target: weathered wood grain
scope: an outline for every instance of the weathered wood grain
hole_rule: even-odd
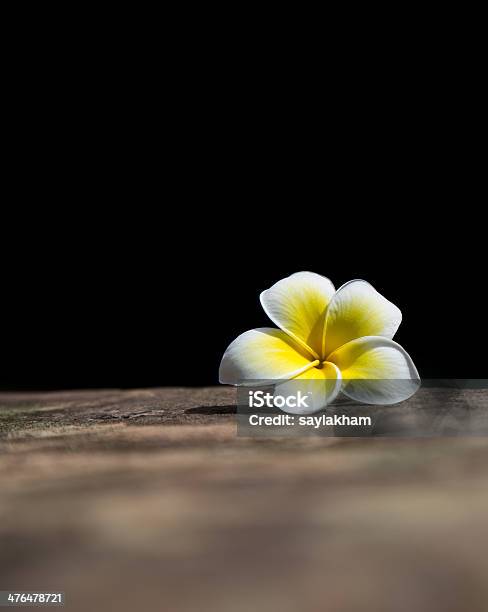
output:
[[[339,610],[429,612],[480,611],[488,608],[488,437],[424,438],[337,438],[249,439],[236,437],[234,389],[183,389],[0,394],[0,589],[54,589],[66,591],[68,610],[210,610],[218,612]],[[461,419],[470,405],[482,419],[488,400],[485,389],[468,397],[458,396]],[[429,401],[420,394],[410,406],[414,416]]]

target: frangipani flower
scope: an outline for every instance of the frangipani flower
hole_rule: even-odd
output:
[[[286,381],[299,381],[306,386],[309,381],[322,381],[323,395],[319,400],[315,396],[313,411],[319,410],[332,401],[341,391],[351,399],[370,404],[393,404],[406,399],[415,393],[419,385],[419,375],[411,358],[401,346],[392,340],[402,320],[401,311],[364,280],[351,280],[336,290],[329,278],[310,272],[299,272],[279,281],[261,294],[260,301],[267,315],[279,328],[259,328],[245,332],[230,344],[223,356],[219,373],[220,383],[236,385],[252,385],[259,381],[276,381],[279,385]]]

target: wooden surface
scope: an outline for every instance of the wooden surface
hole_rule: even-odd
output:
[[[248,439],[236,437],[233,389],[222,388],[72,392],[0,395],[0,589],[65,590],[68,610],[191,610],[221,612],[352,610],[381,612],[486,611],[488,607],[488,437],[431,438],[350,438]],[[466,405],[488,406],[486,391],[477,391]],[[426,396],[418,395],[415,406],[420,407]]]

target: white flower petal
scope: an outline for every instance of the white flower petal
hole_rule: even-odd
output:
[[[331,300],[326,314],[325,337],[324,353],[327,359],[330,354],[344,344],[352,340],[366,336],[382,336],[388,338],[392,338],[400,325],[402,317],[401,312],[398,308],[379,293],[368,282],[361,280],[353,280],[340,287]]]
[[[326,362],[319,368],[313,366],[291,380],[276,385],[275,392],[286,397],[289,395],[297,397],[298,393],[307,398],[307,406],[288,407],[284,407],[283,410],[292,414],[311,414],[319,411],[325,408],[337,397],[341,389],[341,372],[334,363]]]
[[[323,334],[326,308],[335,292],[334,286],[328,278],[311,272],[298,272],[275,283],[270,289],[263,291],[260,297],[261,303],[266,313],[273,322],[310,352],[316,360],[322,355],[323,343]]]
[[[282,330],[271,328],[261,328],[248,331],[242,334],[230,344],[225,352],[220,365],[219,376],[220,383],[233,385],[248,384],[259,381],[282,379],[287,379],[299,374],[313,365],[312,359],[304,354],[303,349],[299,346]]]
[[[354,340],[342,346],[327,358],[340,369],[343,380],[342,390],[345,395],[357,401],[370,404],[393,404],[405,400],[416,392],[420,385],[419,375],[412,360],[406,351],[397,343],[387,338],[375,336],[369,336]]]

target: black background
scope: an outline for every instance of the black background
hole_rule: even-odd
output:
[[[298,270],[312,270],[330,277],[336,287],[353,278],[364,278],[403,310],[403,321],[396,338],[412,356],[422,377],[486,377],[483,340],[485,334],[484,263],[474,235],[474,220],[447,223],[441,214],[438,222],[429,225],[406,204],[398,205],[394,193],[390,205],[381,206],[372,198],[365,198],[357,213],[350,202],[339,203],[323,193],[314,200],[291,198],[286,207],[278,200],[271,215],[265,217],[262,211],[249,221],[249,212],[230,198],[219,211],[196,210],[188,204],[178,218],[160,205],[142,215],[126,210],[123,220],[115,209],[108,223],[95,212],[71,212],[63,227],[57,225],[58,213],[47,219],[45,213],[36,216],[26,233],[23,223],[11,228],[3,250],[5,267],[2,306],[1,385],[7,389],[205,385],[217,384],[218,363],[227,345],[240,333],[250,328],[271,325],[259,304],[259,293],[281,278]],[[461,235],[473,238],[462,246]]]
[[[484,200],[483,168],[475,146],[477,122],[425,95],[421,103],[411,98],[388,106],[344,96],[326,113],[315,97],[316,106],[255,102],[253,107],[206,103],[200,96],[198,106],[189,98],[173,99],[172,112],[155,121],[160,109],[144,105],[145,112],[113,107],[71,115],[57,108],[49,123],[39,114],[25,114],[4,169],[7,177],[0,242],[2,269],[0,386],[5,389],[217,385],[219,361],[228,343],[245,330],[270,324],[259,303],[259,292],[290,273],[307,269],[328,276],[337,287],[352,278],[363,278],[402,309],[404,319],[396,338],[412,356],[422,377],[487,377],[484,343],[486,336],[486,223],[479,206]]]

